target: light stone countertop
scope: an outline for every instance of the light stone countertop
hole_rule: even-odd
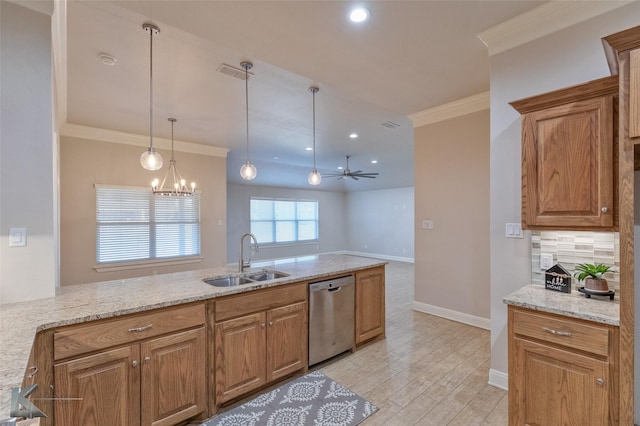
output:
[[[59,287],[54,297],[23,302],[0,305],[0,341],[2,345],[0,352],[0,418],[8,417],[10,409],[11,388],[21,385],[36,332],[56,327],[139,312],[213,298],[296,282],[318,280],[331,275],[349,272],[385,265],[386,261],[349,255],[327,254],[253,263],[245,272],[273,269],[290,274],[285,278],[231,287],[215,287],[202,282],[203,278],[237,275],[237,267],[229,266],[176,273]]]
[[[570,294],[548,290],[542,284],[530,284],[514,292],[503,298],[505,304],[517,306],[545,312],[617,326],[620,326],[620,319],[618,294],[612,302],[608,296],[594,296],[588,298],[574,288]]]

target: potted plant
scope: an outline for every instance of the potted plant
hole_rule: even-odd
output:
[[[588,264],[578,264],[574,273],[574,276],[580,281],[584,281],[585,286],[585,290],[604,293],[609,291],[607,280],[602,278],[603,274],[613,269],[612,267],[604,264]]]

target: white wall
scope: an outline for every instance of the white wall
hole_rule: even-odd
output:
[[[511,101],[610,75],[601,42],[602,37],[637,25],[640,12],[640,2],[629,5],[491,57],[491,149],[490,159],[491,227],[491,339],[492,349],[491,366],[492,372],[507,373],[507,312],[501,298],[530,282],[530,233],[526,232],[523,240],[505,239],[505,222],[520,222],[520,136],[520,118],[518,113],[507,104]]]
[[[55,293],[56,277],[56,244],[54,234],[57,224],[57,214],[55,202],[57,190],[57,150],[54,139],[52,115],[51,17],[2,0],[0,4],[0,110],[0,304],[51,296]],[[11,227],[27,228],[27,247],[8,247],[8,234]]]
[[[347,250],[351,252],[364,253],[381,256],[387,258],[409,261],[413,261],[414,255],[414,187],[352,192],[347,193],[346,216]]]
[[[319,241],[311,244],[271,246],[261,245],[258,253],[253,256],[253,260],[259,260],[280,258],[338,251],[344,250],[346,246],[346,223],[345,216],[346,212],[345,193],[263,186],[244,184],[228,184],[227,189],[227,263],[234,263],[238,261],[240,236],[245,232],[250,232],[250,197],[265,197],[289,199],[319,200]]]

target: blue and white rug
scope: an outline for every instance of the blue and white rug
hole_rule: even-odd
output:
[[[285,384],[274,390],[258,397],[231,410],[208,419],[201,426],[317,426],[353,426],[359,424],[379,409],[377,407],[318,371],[314,371],[304,376]]]

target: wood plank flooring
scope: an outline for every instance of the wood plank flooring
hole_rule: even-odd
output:
[[[380,411],[361,424],[368,426],[383,425],[400,426],[410,425],[457,426],[487,425],[503,426],[508,424],[507,407],[507,392],[487,384],[490,365],[490,335],[488,331],[422,313],[412,311],[414,266],[408,263],[390,262],[386,269],[386,305],[387,321],[386,338],[369,344],[355,353],[321,366],[319,370],[380,407]]]

